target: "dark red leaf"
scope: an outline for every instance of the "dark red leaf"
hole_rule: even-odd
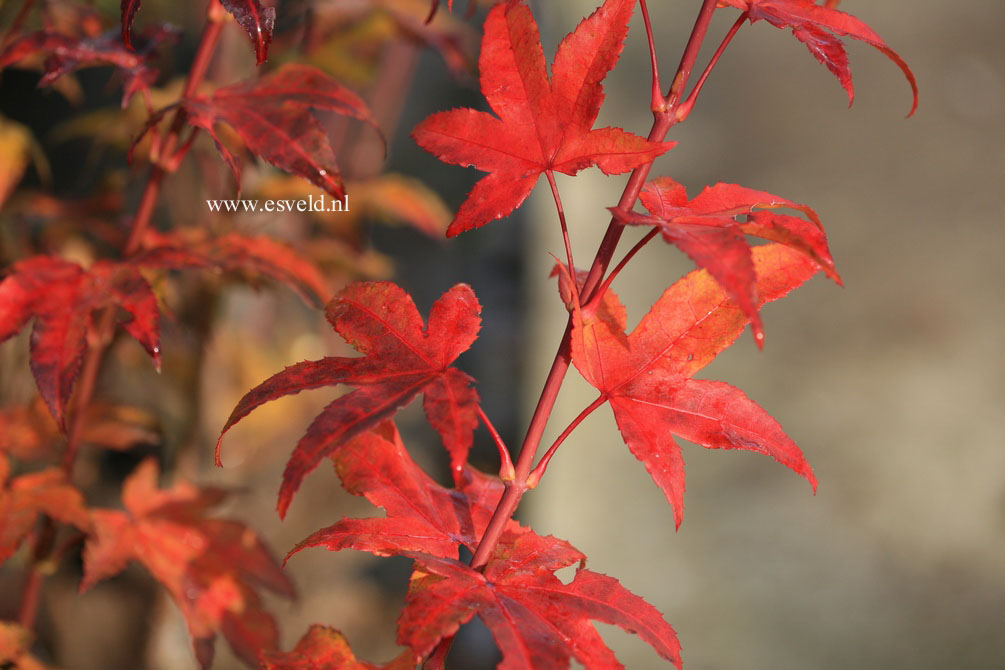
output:
[[[630,334],[625,334],[625,311],[611,291],[604,301],[617,306],[590,313],[575,307],[572,343],[573,362],[586,379],[608,399],[627,446],[646,468],[673,507],[677,527],[682,520],[685,474],[680,449],[672,434],[709,448],[746,449],[766,454],[805,477],[816,489],[816,480],[799,447],[782,430],[779,424],[742,392],[724,383],[690,379],[736,339],[751,319],[705,270],[693,271],[669,288]],[[758,305],[779,299],[814,275],[820,267],[801,253],[777,244],[754,247],[752,254],[757,283]]]
[[[63,75],[85,67],[109,65],[115,66],[124,79],[122,106],[126,105],[134,93],[148,90],[155,82],[159,74],[154,65],[157,47],[166,42],[174,41],[178,34],[172,29],[161,25],[148,28],[142,35],[142,48],[134,51],[131,45],[124,45],[117,33],[108,33],[95,37],[81,37],[49,31],[42,31],[24,36],[12,42],[0,55],[0,68],[16,63],[31,55],[40,53],[46,56],[44,63],[45,73],[39,82],[40,86],[48,85]]]
[[[311,108],[331,111],[361,120],[379,130],[376,120],[359,96],[316,68],[298,64],[288,64],[260,78],[217,89],[212,95],[192,97],[184,102],[189,123],[207,131],[232,169],[240,187],[240,176],[237,159],[220,140],[215,128],[218,123],[225,123],[234,129],[249,150],[280,169],[303,177],[337,198],[344,196],[344,185],[325,131],[310,112]]]
[[[329,404],[307,429],[286,466],[277,509],[283,517],[304,476],[349,439],[376,426],[421,393],[427,393],[425,406],[430,423],[439,431],[450,454],[455,478],[461,474],[473,439],[472,431],[477,422],[478,395],[469,387],[471,379],[450,364],[475,341],[480,325],[480,306],[471,288],[459,284],[438,299],[431,310],[428,328],[424,328],[422,319],[408,294],[390,282],[356,283],[343,290],[327,305],[327,317],[336,331],[364,356],[357,358],[328,357],[319,361],[306,361],[289,367],[248,392],[238,403],[222,430],[217,445],[217,463],[224,434],[257,406],[282,396],[321,386],[344,384],[359,387]]]
[[[720,283],[727,293],[752,320],[755,339],[760,347],[763,342],[763,328],[757,310],[756,279],[749,245],[743,234],[748,234],[786,244],[805,253],[815,260],[835,282],[842,283],[835,268],[819,218],[811,208],[768,193],[734,185],[721,183],[705,188],[695,199],[688,200],[685,187],[668,177],[661,177],[646,184],[640,195],[641,202],[650,212],[651,216],[611,209],[615,216],[627,223],[658,226],[666,241],[676,245],[700,267],[705,269]],[[795,209],[806,215],[810,220],[775,212],[779,208]]]
[[[623,173],[649,161],[673,147],[673,143],[654,143],[616,128],[592,129],[604,97],[602,81],[619,58],[636,0],[609,0],[582,23],[560,43],[549,81],[536,22],[526,6],[513,3],[496,3],[486,19],[479,66],[482,91],[496,116],[471,109],[458,109],[434,114],[421,123],[411,135],[419,145],[445,162],[473,166],[491,173],[478,182],[457,213],[447,233],[450,237],[508,215],[526,199],[542,172],[554,170],[571,175],[594,164],[607,174]]]
[[[154,460],[146,460],[127,480],[122,494],[126,511],[94,510],[91,514],[95,532],[87,541],[84,552],[84,575],[80,591],[86,591],[97,582],[121,572],[130,560],[138,561],[165,587],[184,615],[197,655],[203,668],[212,662],[214,636],[222,632],[237,654],[250,665],[256,664],[260,653],[277,649],[278,632],[271,616],[263,610],[256,588],[264,588],[287,597],[294,597],[293,587],[278,564],[254,532],[239,522],[204,518],[207,509],[223,500],[224,492],[214,489],[200,490],[183,483],[165,491],[157,489],[158,469]]]
[[[272,38],[276,14],[276,10],[271,7],[263,7],[258,0],[221,0],[221,4],[234,16],[237,21],[248,33],[255,51],[259,66],[267,60],[269,46]]]
[[[99,261],[86,270],[74,263],[49,256],[37,256],[14,264],[9,275],[0,284],[0,343],[20,331],[31,319],[35,320],[30,343],[30,365],[40,392],[58,424],[63,427],[65,409],[80,369],[95,311],[112,306],[122,307],[130,316],[122,325],[144,348],[159,366],[159,313],[156,298],[147,283],[132,265]]]
[[[850,105],[854,98],[854,90],[846,52],[840,39],[834,35],[851,37],[871,45],[889,58],[902,70],[912,89],[913,101],[908,117],[916,110],[918,102],[918,91],[914,74],[901,57],[886,44],[866,23],[851,15],[828,6],[820,6],[813,0],[720,0],[720,6],[730,6],[745,11],[751,23],[762,19],[779,28],[791,28],[794,35],[807,46],[811,54],[837,77],[849,96]]]
[[[585,560],[583,555],[566,542],[528,532],[505,535],[482,573],[451,559],[416,556],[416,565],[399,625],[398,641],[424,657],[443,639],[452,636],[459,626],[477,614],[492,632],[504,657],[500,667],[509,670],[538,670],[542,668],[567,668],[572,658],[591,670],[623,669],[590,622],[595,621],[611,624],[638,635],[662,657],[681,668],[680,647],[675,632],[656,609],[624,588],[616,579],[579,567],[572,582],[565,584],[554,575],[554,571]]]

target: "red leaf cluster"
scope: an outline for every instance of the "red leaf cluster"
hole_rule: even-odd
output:
[[[610,577],[584,569],[585,556],[566,542],[550,536],[543,537],[509,520],[502,540],[482,573],[458,561],[460,545],[475,549],[503,492],[502,482],[466,467],[456,489],[441,488],[412,461],[392,423],[387,422],[349,441],[331,456],[345,488],[385,509],[385,518],[344,519],[302,541],[290,554],[318,545],[334,551],[351,548],[383,556],[396,554],[412,557],[416,562],[403,615],[399,621],[397,641],[413,650],[412,662],[429,654],[441,640],[451,637],[462,624],[478,614],[493,633],[505,657],[500,668],[531,669],[566,667],[572,657],[592,669],[621,667],[589,621],[607,622],[639,635],[663,657],[680,666],[679,645],[675,633],[656,610]],[[308,643],[321,646],[329,653],[349,654],[341,637],[316,631]],[[565,585],[555,574],[557,570],[580,563],[573,582]]]

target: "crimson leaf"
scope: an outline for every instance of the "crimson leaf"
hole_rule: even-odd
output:
[[[343,519],[329,527],[319,530],[298,544],[286,559],[306,548],[321,546],[333,551],[349,548],[386,556],[410,552],[420,552],[443,558],[458,558],[461,544],[473,552],[484,532],[503,491],[502,483],[466,466],[458,481],[458,489],[447,489],[437,484],[410,458],[393,423],[387,422],[347,442],[331,456],[346,491],[363,497],[386,511],[385,518]]]
[[[471,109],[456,109],[432,115],[415,128],[412,135],[418,145],[448,163],[474,166],[491,173],[478,182],[458,211],[446,234],[453,236],[509,214],[527,198],[542,172],[554,170],[572,175],[595,164],[606,174],[623,173],[652,160],[672,147],[673,143],[655,143],[616,128],[592,129],[604,97],[602,82],[619,58],[636,0],[608,0],[560,43],[549,80],[537,25],[527,6],[510,2],[496,4],[486,19],[479,65],[482,91],[496,116]]]
[[[307,179],[337,198],[344,196],[344,186],[326,132],[310,112],[311,108],[331,111],[359,119],[378,129],[377,122],[359,96],[315,67],[297,64],[288,64],[265,76],[218,89],[210,96],[197,96],[183,101],[189,123],[207,131],[230,166],[240,187],[240,178],[237,159],[221,141],[216,131],[217,123],[225,123],[234,129],[249,150],[279,168]],[[166,110],[162,110],[150,122],[155,123]]]
[[[721,382],[692,379],[693,375],[736,339],[750,319],[705,270],[693,271],[669,288],[630,334],[625,335],[626,311],[611,290],[604,295],[603,309],[586,310],[573,306],[572,360],[585,379],[600,391],[610,404],[627,446],[646,468],[673,507],[676,526],[682,522],[685,473],[680,449],[672,434],[709,448],[744,449],[765,453],[805,477],[816,489],[816,480],[799,447],[784,433],[779,424],[740,390]],[[804,254],[774,243],[752,250],[759,304],[779,299],[814,275],[820,267]]]
[[[60,427],[64,429],[65,410],[81,366],[94,311],[113,306],[121,307],[130,317],[122,323],[125,330],[136,339],[159,365],[159,313],[156,298],[147,282],[132,265],[99,261],[86,270],[72,262],[48,256],[37,256],[16,263],[0,285],[0,343],[9,338],[34,319],[30,345],[30,365],[40,393]]]
[[[277,510],[283,517],[304,476],[349,439],[377,425],[422,392],[427,419],[439,433],[450,455],[455,478],[461,474],[477,423],[478,395],[471,386],[472,379],[450,364],[475,341],[480,325],[480,306],[471,288],[463,284],[455,286],[433,304],[427,329],[409,295],[391,282],[356,283],[341,291],[326,307],[328,322],[364,357],[356,358],[329,357],[316,361],[305,361],[286,368],[247,393],[231,413],[217,443],[217,464],[223,437],[230,428],[258,406],[282,396],[324,386],[346,384],[358,389],[336,399],[317,416],[294,450],[284,472]]]
[[[452,636],[461,625],[477,614],[493,634],[504,656],[499,670],[538,670],[544,668],[567,668],[572,657],[589,670],[611,670],[623,668],[589,621],[613,624],[638,635],[662,657],[681,668],[680,646],[674,631],[654,607],[625,589],[616,579],[582,568],[585,557],[567,542],[526,532],[521,534],[505,533],[483,573],[451,559],[416,556],[416,566],[411,580],[406,605],[399,622],[398,641],[424,657],[443,639]],[[577,562],[581,563],[572,582],[565,584],[553,573]]]

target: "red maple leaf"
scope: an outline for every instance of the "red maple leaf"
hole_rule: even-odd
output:
[[[654,607],[624,588],[616,579],[582,568],[585,556],[566,542],[530,532],[518,533],[505,532],[483,572],[451,559],[417,555],[404,610],[398,624],[398,643],[406,645],[422,657],[430,653],[440,640],[452,636],[460,626],[477,614],[492,632],[503,655],[500,670],[535,670],[543,668],[568,668],[571,657],[590,670],[623,668],[590,621],[600,621],[636,634],[665,659],[681,667],[680,646],[674,631]],[[580,562],[573,581],[565,585],[554,572]]]
[[[482,91],[496,116],[469,108],[436,113],[417,126],[412,135],[417,144],[447,163],[473,166],[491,173],[479,181],[458,211],[446,234],[453,236],[509,214],[525,200],[543,172],[554,170],[572,175],[594,164],[606,174],[622,173],[649,162],[672,147],[674,143],[655,143],[616,128],[592,129],[604,97],[602,82],[620,55],[636,0],[608,0],[560,43],[549,80],[537,25],[528,7],[510,2],[496,4],[486,18],[479,65]]]
[[[124,329],[137,340],[159,366],[159,313],[156,298],[145,279],[129,264],[98,261],[86,270],[73,262],[47,256],[37,256],[14,264],[8,275],[0,284],[0,343],[20,331],[30,320],[34,319],[30,345],[30,364],[40,393],[60,427],[64,428],[65,410],[81,366],[93,320],[93,312],[111,306],[121,307],[130,316],[123,324]]]
[[[272,38],[276,14],[275,9],[271,7],[263,7],[258,0],[219,0],[225,9],[233,15],[237,21],[248,33],[255,51],[258,65],[262,64],[267,59],[269,46]],[[131,38],[133,20],[141,5],[141,0],[121,0],[121,36],[122,42],[128,49],[133,50]]]
[[[344,187],[327,134],[311,112],[311,108],[331,111],[361,120],[379,130],[378,124],[362,99],[355,93],[316,68],[299,64],[287,64],[263,77],[220,88],[208,96],[195,96],[182,102],[189,123],[209,133],[221,154],[230,166],[240,190],[240,172],[237,158],[222,142],[216,130],[216,124],[224,123],[233,128],[249,150],[280,169],[303,177],[337,198],[344,196]],[[173,106],[160,110],[152,116],[136,142],[159,122]]]
[[[80,491],[67,481],[65,473],[60,469],[54,468],[10,478],[10,465],[5,455],[0,454],[0,565],[18,549],[24,539],[34,528],[41,513],[87,532],[91,529],[91,522]]]
[[[283,517],[303,478],[348,439],[377,425],[422,392],[427,419],[440,435],[450,455],[455,477],[462,471],[478,420],[478,395],[471,386],[471,378],[450,364],[475,341],[480,325],[480,306],[471,288],[461,283],[443,295],[432,307],[427,328],[410,297],[400,287],[388,282],[354,283],[339,293],[325,308],[329,323],[364,357],[354,358],[332,357],[291,365],[247,393],[238,403],[223,428],[217,444],[217,464],[225,432],[261,404],[289,394],[330,385],[344,384],[359,387],[329,404],[307,429],[287,463],[279,495],[278,510]]]
[[[918,91],[916,81],[912,71],[898,54],[894,51],[864,22],[854,16],[828,6],[817,5],[813,0],[719,0],[719,6],[730,6],[745,11],[751,23],[762,19],[779,28],[791,28],[795,37],[806,45],[811,54],[834,74],[848,94],[850,105],[854,99],[852,76],[845,50],[840,38],[834,35],[851,37],[871,45],[889,58],[902,70],[912,89],[913,101],[908,117],[916,110],[918,102]]]
[[[288,559],[305,548],[323,547],[333,552],[349,548],[384,556],[413,552],[419,552],[443,558],[458,558],[461,544],[474,552],[503,493],[502,482],[466,466],[455,490],[437,485],[410,457],[393,423],[386,421],[375,429],[359,435],[345,444],[332,455],[336,470],[346,491],[362,496],[386,512],[386,517],[342,520],[309,536],[289,552]],[[519,528],[511,520],[511,528]]]
[[[287,652],[273,652],[263,653],[260,659],[262,670],[415,670],[417,660],[413,652],[407,650],[386,664],[379,665],[357,660],[346,639],[339,631],[329,627],[315,624],[311,626],[298,642],[294,650]]]
[[[323,547],[334,551],[351,548],[381,556],[402,555],[415,559],[418,566],[399,626],[399,643],[410,646],[417,656],[426,656],[439,640],[450,636],[477,612],[492,630],[504,654],[504,668],[565,668],[572,655],[588,667],[619,667],[588,619],[615,624],[639,634],[665,657],[679,664],[679,646],[673,632],[655,609],[623,588],[616,580],[581,568],[572,584],[565,585],[552,573],[586,558],[564,540],[539,536],[510,519],[484,575],[457,561],[461,544],[474,551],[503,492],[503,482],[467,467],[455,490],[437,485],[409,456],[392,422],[385,422],[376,429],[355,437],[331,456],[345,488],[384,509],[387,517],[342,520],[313,534],[290,552],[290,556],[308,547]],[[344,642],[335,632],[335,639],[325,642],[342,653]]]
[[[239,522],[204,518],[207,509],[219,503],[227,495],[219,489],[198,489],[183,483],[165,491],[157,488],[158,469],[155,461],[149,458],[126,481],[123,491],[124,512],[111,510],[92,510],[93,534],[87,541],[84,551],[84,577],[80,587],[83,592],[99,581],[120,573],[130,560],[138,561],[165,587],[184,615],[199,662],[205,668],[212,662],[214,637],[221,632],[238,655],[250,664],[256,664],[260,651],[277,649],[278,633],[273,617],[263,610],[255,588],[260,587],[293,598],[293,587],[278,564],[254,532]]]
[[[658,226],[666,241],[676,245],[700,267],[708,271],[721,285],[729,296],[751,320],[755,338],[760,347],[764,341],[763,328],[757,309],[756,279],[750,246],[745,239],[746,234],[786,244],[807,254],[816,261],[833,280],[841,284],[827,245],[827,240],[817,215],[811,208],[768,193],[721,182],[706,189],[689,201],[684,186],[665,176],[645,184],[639,199],[652,216],[612,209],[614,215],[627,223]],[[805,214],[810,220],[775,212],[777,208],[795,209]]]
[[[173,270],[188,268],[202,268],[241,273],[254,282],[261,275],[286,284],[300,295],[310,305],[325,305],[330,295],[326,281],[317,268],[287,245],[264,236],[251,237],[237,233],[209,236],[201,229],[178,230],[165,234],[150,231],[145,239],[145,249],[132,260],[139,267]]]
[[[45,55],[44,68],[45,72],[39,83],[39,87],[49,85],[63,75],[85,67],[114,65],[124,78],[122,106],[126,106],[134,93],[148,90],[156,81],[159,74],[153,63],[157,56],[156,48],[166,42],[174,41],[179,33],[165,25],[155,25],[147,29],[142,36],[142,47],[136,51],[124,47],[112,32],[97,36],[74,36],[51,31],[42,31],[24,36],[12,42],[0,55],[0,69],[20,61],[31,55],[41,53]]]
[[[572,360],[585,379],[601,392],[613,409],[615,419],[629,449],[645,466],[673,508],[677,527],[682,521],[685,474],[681,451],[673,435],[709,448],[744,449],[765,453],[805,477],[816,489],[816,480],[799,447],[786,435],[778,423],[740,390],[722,382],[692,379],[693,375],[736,339],[750,319],[705,270],[690,273],[667,290],[630,334],[626,334],[626,311],[611,290],[593,312],[573,307]],[[820,267],[804,254],[776,243],[752,249],[759,305],[779,299],[814,275]]]

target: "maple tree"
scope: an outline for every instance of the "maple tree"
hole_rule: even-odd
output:
[[[40,84],[70,88],[75,70],[111,65],[121,76],[123,115],[138,108],[128,159],[150,164],[134,211],[115,199],[72,203],[30,193],[17,206],[67,220],[71,231],[17,239],[22,256],[9,257],[0,282],[0,343],[30,328],[28,360],[39,398],[0,413],[0,563],[22,560],[24,574],[16,623],[0,623],[0,665],[25,670],[42,667],[31,644],[46,571],[79,551],[84,592],[136,562],[158,582],[183,616],[199,666],[211,667],[218,635],[244,663],[273,670],[444,668],[457,630],[478,615],[501,650],[503,670],[622,667],[593,624],[601,621],[635,634],[668,663],[683,667],[678,636],[660,612],[612,578],[586,568],[586,556],[566,540],[538,534],[512,518],[524,495],[539,484],[555,454],[587,416],[608,403],[627,446],[664,494],[680,528],[687,480],[678,438],[709,448],[750,450],[769,456],[818,486],[805,455],[774,418],[738,388],[694,376],[750,327],[759,347],[766,339],[760,310],[821,272],[841,284],[818,213],[804,204],[748,187],[718,182],[692,197],[670,176],[648,177],[654,160],[676,145],[666,137],[673,126],[687,119],[724,50],[744,23],[762,21],[791,31],[855,99],[843,37],[877,48],[905,73],[917,107],[917,86],[910,68],[866,23],[836,8],[834,0],[704,0],[669,89],[660,78],[657,42],[645,0],[606,0],[561,41],[549,71],[531,8],[517,0],[494,3],[484,19],[478,67],[480,88],[491,112],[464,108],[433,113],[412,131],[414,142],[444,162],[486,171],[452,218],[428,188],[398,175],[355,174],[344,166],[330,123],[362,122],[383,139],[393,135],[366,97],[326,70],[287,58],[269,67],[270,52],[290,46],[276,29],[277,9],[254,0],[209,0],[193,62],[179,86],[162,87],[159,54],[181,35],[157,23],[134,31],[141,0],[122,0],[116,27],[87,5],[44,5],[37,29],[29,28],[34,3],[26,0],[0,42],[0,66],[41,68]],[[77,469],[85,447],[123,450],[152,438],[142,411],[100,399],[96,382],[121,329],[141,346],[159,371],[164,360],[161,325],[171,314],[172,283],[179,275],[219,290],[213,271],[256,285],[263,276],[296,292],[310,308],[322,307],[332,329],[359,354],[294,362],[245,393],[223,424],[215,448],[220,466],[227,432],[265,403],[310,389],[342,387],[293,448],[279,487],[278,514],[285,517],[304,479],[329,458],[344,489],[382,509],[383,516],[338,519],[293,546],[285,561],[308,549],[355,550],[412,560],[411,577],[397,629],[398,655],[382,665],[358,659],[343,634],[326,623],[311,626],[291,651],[281,651],[278,623],[261,597],[264,590],[292,599],[296,590],[258,533],[242,522],[209,516],[228,491],[192,485],[179,476],[163,487],[157,459],[142,459],[120,487],[121,510],[93,504]],[[456,283],[433,304],[425,320],[405,289],[389,281],[347,282],[368,273],[357,218],[346,217],[344,240],[324,224],[291,243],[220,226],[158,225],[154,217],[170,177],[188,163],[202,134],[209,137],[235,181],[274,197],[359,194],[366,214],[403,220],[427,234],[455,236],[514,213],[544,174],[553,197],[566,255],[553,272],[569,320],[519,451],[512,453],[481,405],[474,380],[456,364],[479,336],[481,305],[470,286]],[[451,71],[462,72],[469,58],[437,2],[373,0],[363,7],[318,9],[304,33],[320,40],[353,25],[353,40],[410,40],[438,49]],[[641,14],[651,57],[653,127],[645,138],[616,127],[594,128],[605,97],[602,83],[617,63],[636,14]],[[577,268],[555,172],[571,175],[594,165],[607,175],[631,173],[591,265]],[[658,235],[698,266],[665,290],[634,329],[612,285],[626,265]],[[421,394],[425,417],[446,450],[453,485],[438,484],[410,455],[393,417]],[[222,32],[231,19],[247,34],[260,72],[244,81],[206,81]],[[600,393],[541,454],[541,441],[570,366]],[[0,149],[14,147],[13,169],[0,172],[0,207],[5,207],[26,169],[32,144],[24,128],[1,121]],[[691,81],[715,11],[741,11],[699,76]],[[474,469],[468,458],[480,425],[498,450],[499,470],[494,475]],[[246,162],[238,146],[291,177],[245,178]],[[650,229],[614,264],[622,233],[628,225]],[[394,29],[374,35],[359,27],[360,13]],[[84,254],[66,254],[67,238],[87,248]],[[338,256],[350,273],[331,271],[330,255]],[[575,566],[571,579],[556,573]]]

